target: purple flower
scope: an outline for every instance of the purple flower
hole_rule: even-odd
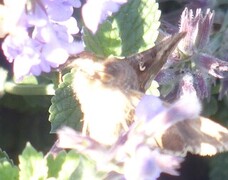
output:
[[[94,33],[96,32],[99,24],[100,24],[109,16],[113,13],[117,12],[122,4],[126,3],[128,1],[126,0],[87,0],[86,4],[83,6],[82,10],[82,14],[84,22],[87,28],[89,29]]]
[[[132,125],[128,133],[128,138],[123,146],[123,148],[128,155],[124,162],[124,175],[127,180],[133,180],[144,179],[153,180],[158,178],[162,172],[167,173],[173,175],[179,175],[176,169],[179,167],[183,159],[178,157],[160,153],[156,149],[152,141],[148,140],[154,137],[158,133],[163,132],[176,123],[182,121],[189,120],[193,120],[198,117],[201,111],[201,106],[192,85],[192,80],[191,76],[185,76],[184,86],[189,88],[184,89],[181,98],[170,106],[164,104],[159,98],[152,96],[145,95],[138,104],[136,108],[136,117],[137,121]],[[189,91],[190,88],[193,91]],[[182,108],[187,107],[189,108]]]
[[[217,58],[207,53],[211,51],[207,47],[209,39],[210,31],[212,27],[214,13],[207,9],[204,15],[201,9],[197,9],[195,15],[192,10],[188,10],[186,7],[181,16],[179,32],[185,31],[188,34],[182,39],[178,45],[178,51],[173,53],[169,60],[169,67],[162,70],[158,75],[156,79],[160,85],[166,86],[166,100],[174,100],[181,96],[181,91],[184,89],[191,88],[187,91],[191,91],[191,89],[195,89],[197,96],[201,98],[210,98],[210,90],[216,78],[226,78],[228,69],[228,63]],[[186,86],[186,77],[191,77],[191,84],[194,86]]]
[[[71,16],[73,12],[73,6],[80,6],[79,1],[70,1],[65,0],[53,1],[43,0],[41,1],[33,1],[31,9],[24,9],[24,13],[22,13],[17,23],[17,26],[14,32],[10,33],[6,38],[2,45],[3,50],[7,58],[10,62],[14,62],[14,74],[17,81],[22,80],[25,75],[39,75],[43,72],[47,73],[51,71],[51,68],[56,68],[61,64],[65,63],[69,56],[69,54],[74,54],[83,51],[83,44],[74,42],[73,35],[78,33],[79,29],[78,29],[76,20]]]
[[[221,60],[217,58],[210,55],[203,53],[199,53],[201,54],[197,54],[193,57],[195,60],[196,65],[203,71],[208,73],[217,78],[222,78],[224,77],[223,72],[227,72],[228,70],[228,62],[224,61]]]
[[[163,131],[167,129],[174,124],[180,121],[183,121],[189,119],[194,119],[198,117],[201,111],[201,104],[200,104],[195,92],[194,89],[192,89],[191,78],[187,77],[189,78],[185,78],[187,82],[183,84],[189,86],[187,90],[183,90],[181,98],[168,107],[164,105],[162,101],[158,99],[153,99],[156,98],[152,96],[152,97],[147,95],[143,97],[136,108],[136,119],[138,124],[141,124],[139,129],[136,128],[136,133],[133,129],[133,134],[141,133],[145,134],[149,137],[153,137],[155,133]],[[148,106],[148,102],[151,101],[150,104],[154,104],[152,103],[155,102],[154,106],[159,106],[156,108],[152,106]],[[189,92],[189,87],[193,90]],[[144,110],[140,111],[143,106]],[[184,107],[189,107],[187,108],[182,108]],[[134,139],[133,137],[129,139]],[[159,104],[162,103],[162,105]]]
[[[0,37],[5,37],[5,35],[14,31],[17,24],[24,12],[24,8],[25,6],[26,0],[16,1],[8,0],[4,0],[4,5],[0,4]]]
[[[73,7],[78,8],[82,5],[81,4],[80,0],[41,0],[43,7],[45,8],[49,18],[54,21],[65,21],[69,19],[72,16],[73,12]]]
[[[147,146],[139,146],[136,150],[135,155],[127,160],[125,161],[124,168],[124,175],[126,179],[127,180],[156,180],[160,175],[163,172],[176,176],[180,174],[175,170],[180,167],[180,163],[184,160],[181,158],[169,155],[165,155],[160,153],[156,150],[152,150]]]
[[[196,96],[196,91],[194,87],[194,81],[193,77],[191,73],[186,73],[181,80],[179,84],[180,86],[179,91],[180,91],[179,93],[180,97],[188,96],[188,97],[192,96],[190,97],[195,96],[196,98],[197,94]]]
[[[197,118],[201,110],[201,106],[196,96],[190,96],[188,94],[181,96],[183,97],[170,106],[165,105],[159,98],[153,96],[145,95],[140,101],[136,109],[136,121],[130,126],[128,131],[120,134],[118,140],[113,144],[111,146],[98,143],[88,136],[84,136],[68,128],[64,128],[58,131],[59,141],[57,146],[64,148],[73,148],[85,155],[88,156],[96,162],[97,169],[107,173],[108,174],[113,171],[120,172],[111,176],[113,177],[117,176],[128,180],[149,179],[153,180],[158,178],[162,172],[174,175],[180,175],[177,171],[183,159],[172,155],[163,154],[158,151],[157,146],[154,146],[150,138],[154,138],[157,133],[165,131],[174,124],[180,121],[189,120]],[[189,108],[182,108],[187,107]]]
[[[150,95],[144,95],[138,104],[136,109],[135,112],[136,118],[137,116],[139,117],[140,115],[140,120],[147,121],[148,121],[158,114],[159,113],[165,109],[165,108],[161,100],[157,97]]]
[[[178,45],[179,50],[181,50],[185,55],[190,56],[196,51],[203,49],[207,43],[209,39],[209,36],[212,25],[214,14],[212,11],[211,13],[209,9],[208,9],[205,16],[202,15],[201,9],[197,9],[195,15],[194,15],[192,10],[187,10],[189,9],[185,8],[181,15],[180,26],[179,32],[187,32],[186,36],[182,39]]]

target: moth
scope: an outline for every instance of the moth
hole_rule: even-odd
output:
[[[220,152],[224,152],[228,150],[228,129],[213,121],[207,118],[203,117],[199,117],[198,119],[194,120],[179,122],[175,124],[168,129],[164,132],[162,132],[155,137],[156,142],[158,147],[162,149],[163,151],[170,152],[177,155],[185,156],[187,152],[189,152],[203,156],[211,156],[216,154]]]
[[[168,57],[175,49],[180,40],[185,36],[185,33],[178,33],[164,40],[152,48],[143,52],[121,59],[114,57],[104,59],[87,52],[82,53],[72,58],[73,60],[73,66],[77,66],[73,82],[74,91],[81,105],[81,109],[84,115],[83,134],[88,135],[96,141],[102,144],[110,146],[114,144],[121,132],[126,132],[134,120],[134,110],[146,90],[149,86],[151,82],[167,61]],[[201,117],[197,120],[193,121],[184,121],[174,125],[164,132],[158,133],[154,139],[154,146],[162,150],[172,152],[176,154],[186,154],[186,152],[190,152],[202,155],[213,155],[219,152],[228,150],[228,130],[220,125],[206,118]]]

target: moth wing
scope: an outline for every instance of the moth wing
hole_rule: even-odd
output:
[[[213,121],[207,118],[201,117],[199,119],[193,120],[188,120],[179,122],[168,129],[166,131],[155,136],[155,141],[158,147],[165,151],[173,153],[177,155],[186,155],[187,152],[191,152],[193,154],[198,154],[202,156],[207,156],[207,155],[211,156],[217,153],[221,152],[228,151],[228,129]]]
[[[175,49],[179,42],[186,34],[185,32],[181,32],[183,33],[178,33],[173,35],[162,41],[157,44],[154,47],[140,53],[127,57],[128,63],[134,68],[138,78],[140,89],[140,91],[145,92],[149,87],[152,81],[156,76],[158,73],[162,68],[167,61],[167,60],[170,55]]]

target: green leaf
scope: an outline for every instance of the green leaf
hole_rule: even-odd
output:
[[[13,163],[11,159],[9,159],[8,155],[3,151],[0,149],[0,179],[13,180],[20,179],[18,178],[19,176],[19,171],[17,167],[13,165]]]
[[[154,46],[154,42],[156,41],[158,34],[158,29],[160,25],[160,21],[159,20],[161,13],[158,9],[158,2],[157,4],[155,0],[131,0],[127,5],[122,7],[120,11],[116,14],[116,19],[118,23],[120,31],[120,36],[122,40],[122,56],[126,56],[139,52],[141,52]]]
[[[113,16],[108,18],[103,24],[99,26],[98,32],[94,35],[88,30],[85,27],[84,32],[84,41],[86,45],[86,49],[95,53],[102,56],[116,55],[114,56],[127,56],[151,48],[157,38],[158,34],[158,29],[160,25],[160,21],[159,20],[161,13],[158,9],[158,3],[154,0],[130,0]]]
[[[88,179],[99,180],[102,178],[97,176],[99,175],[98,174],[96,170],[94,162],[93,162],[88,159],[84,157],[82,157],[81,156],[79,165],[78,167],[74,173],[72,174],[70,179],[75,180],[81,180],[86,179],[84,180]]]
[[[19,179],[18,176],[19,175],[19,171],[17,167],[16,166],[12,166],[10,162],[6,161],[2,162],[0,164],[0,179],[5,180],[15,180]]]
[[[77,151],[72,150],[67,153],[66,151],[62,151],[59,153],[58,153],[56,157],[54,157],[51,155],[48,156],[47,160],[49,169],[48,176],[49,177],[54,177],[61,180],[64,179],[69,179],[75,171],[79,165],[80,161],[80,157],[81,155],[76,152]]]
[[[66,154],[65,155],[64,161],[62,161],[61,169],[59,169],[58,175],[57,179],[62,180],[67,180],[71,179],[71,177],[74,172],[77,168],[79,164],[80,160],[80,155],[74,151],[73,150],[71,151]],[[60,154],[61,158],[63,158],[64,154]],[[57,159],[58,161],[58,158]]]
[[[53,177],[57,178],[58,176],[59,171],[60,171],[63,164],[66,158],[67,153],[64,151],[62,151],[58,153],[56,157],[54,157],[51,155],[50,154],[47,158],[47,164],[49,168],[48,175],[48,177]]]
[[[21,155],[19,157],[19,166],[20,170],[19,174],[20,180],[34,179],[41,180],[47,179],[48,171],[48,169],[46,159],[44,159],[43,154],[39,152],[38,152],[32,147],[30,143],[27,143],[27,144]]]
[[[5,151],[2,151],[0,148],[0,163],[3,162],[7,161],[12,165],[13,165],[13,161],[10,159]]]
[[[47,159],[49,170],[48,177],[50,178],[54,178],[58,180],[76,180],[91,179],[95,180],[96,178],[97,171],[95,169],[95,165],[94,163],[83,156],[79,154],[76,151],[72,150],[67,153],[65,152],[67,151],[61,151],[55,158],[51,155],[49,155]]]
[[[63,126],[68,126],[75,129],[76,130],[80,130],[81,128],[81,123],[80,121],[82,117],[82,113],[80,107],[80,106],[73,91],[73,89],[71,85],[72,84],[74,71],[72,69],[72,72],[67,74],[63,76],[63,82],[59,84],[58,88],[56,90],[55,96],[53,96],[52,101],[51,99],[52,104],[49,109],[50,114],[49,119],[51,123],[51,133],[55,133],[57,129],[58,129]]]
[[[114,55],[118,56],[121,55],[122,50],[121,49],[121,40],[119,36],[119,30],[118,32],[117,22],[114,20],[111,21],[113,22],[107,21],[100,26],[96,34],[97,35],[93,35],[88,29],[84,28],[84,36],[83,38],[86,45],[86,49],[87,51],[91,51],[98,55],[105,57],[107,57],[110,55]]]

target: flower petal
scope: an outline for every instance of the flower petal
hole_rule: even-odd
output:
[[[135,111],[135,114],[138,120],[141,120],[146,122],[150,120],[154,117],[159,113],[165,109],[165,108],[162,103],[162,102],[158,97],[151,95],[144,95],[138,104]]]
[[[198,66],[199,68],[207,73],[208,73],[217,78],[222,78],[224,77],[223,72],[227,72],[228,70],[228,62],[224,61],[221,60],[217,58],[207,54],[204,53],[200,53],[193,56],[194,63],[195,62]]]
[[[121,5],[127,2],[127,0],[101,0],[97,1],[93,0],[88,0],[84,6],[82,8],[82,14],[84,22],[87,28],[91,30],[94,34],[96,32],[99,24],[100,24],[109,16],[113,13],[118,11]],[[97,8],[94,8],[95,7]]]

